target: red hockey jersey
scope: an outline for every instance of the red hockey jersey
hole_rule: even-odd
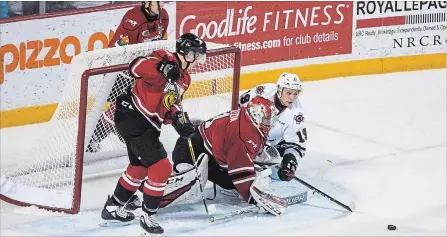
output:
[[[262,149],[265,143],[265,140],[249,118],[245,108],[242,108],[221,114],[213,118],[202,123],[199,129],[204,141],[206,149],[212,154],[221,167],[228,170],[228,173],[238,191],[247,202],[250,197],[250,193],[249,189],[256,176],[253,160]]]
[[[149,41],[159,40],[164,38],[166,32],[169,24],[169,17],[167,12],[165,9],[161,9],[162,30],[162,36],[160,37],[158,28],[160,24],[159,18],[153,22],[149,22],[143,12],[142,6],[136,6],[128,11],[123,17],[122,20],[110,42],[109,43],[109,47],[121,46],[129,44],[134,44]]]
[[[158,64],[164,56],[167,56],[169,61],[175,61],[180,65],[181,63],[175,55],[165,50],[157,50],[148,56],[139,58],[130,64],[129,72],[137,79],[132,90],[132,100],[139,111],[159,130],[161,129],[161,123],[168,124],[172,122],[165,119],[167,114],[176,110],[180,107],[184,92],[188,89],[191,82],[191,78],[188,72],[181,69],[181,78],[177,82],[178,86],[168,83],[161,73],[156,68]]]

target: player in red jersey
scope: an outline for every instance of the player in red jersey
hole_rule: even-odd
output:
[[[273,103],[269,100],[262,97],[255,97],[249,103],[246,108],[241,108],[218,115],[206,121],[200,123],[197,130],[190,137],[195,155],[201,156],[204,155],[208,156],[208,180],[225,189],[236,189],[246,202],[251,204],[255,204],[275,215],[279,215],[283,213],[287,204],[284,200],[278,202],[279,198],[275,200],[270,200],[264,196],[274,197],[265,194],[265,189],[259,185],[261,178],[258,179],[255,170],[253,160],[262,150],[266,142],[272,123],[272,118],[276,112]],[[181,136],[177,141],[172,156],[176,173],[184,172],[178,168],[186,164],[194,164],[189,149],[188,141]],[[177,198],[175,197],[168,197],[171,199]],[[182,195],[177,192],[176,195]]]
[[[182,116],[188,117],[181,109],[182,96],[192,82],[187,70],[198,62],[204,63],[206,51],[206,44],[203,40],[191,33],[186,33],[177,40],[176,53],[172,53],[165,50],[158,50],[145,57],[138,57],[129,64],[129,72],[136,80],[133,87],[117,98],[114,120],[117,129],[124,139],[127,147],[130,163],[118,182],[113,195],[108,198],[101,215],[103,220],[101,225],[120,224],[129,224],[135,218],[134,214],[125,209],[126,204],[147,176],[143,191],[143,214],[140,219],[140,224],[143,229],[144,233],[155,234],[163,233],[163,229],[156,221],[154,217],[157,211],[165,189],[166,183],[172,171],[172,166],[167,157],[167,153],[159,139],[161,126],[165,124],[172,124],[181,137],[188,137],[194,131],[194,127],[189,121],[185,121]]]
[[[164,1],[144,1],[141,6],[137,6],[131,9],[123,16],[122,20],[109,44],[109,47],[120,46],[164,39],[169,23],[169,16],[167,12],[164,8]]]

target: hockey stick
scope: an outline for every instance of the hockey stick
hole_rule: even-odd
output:
[[[351,212],[353,212],[353,211],[348,205],[344,204],[327,194],[313,186],[301,179],[296,176],[294,176],[293,179],[299,182],[314,192],[325,198],[326,198],[340,206],[347,210]],[[332,163],[330,160],[327,160],[329,162],[323,167],[325,168],[316,175],[321,177],[322,178],[329,168]],[[279,166],[276,164],[270,164],[265,163],[259,165],[264,165],[264,167],[268,167]]]
[[[293,179],[296,180],[314,192],[325,198],[326,198],[342,207],[347,210],[351,212],[353,212],[353,211],[349,206],[344,204],[327,194],[318,189],[301,179],[295,176],[294,175]]]
[[[211,216],[209,221],[213,222],[227,219],[236,216],[251,213],[255,213],[259,211],[259,207],[258,207],[254,205],[250,205],[250,206],[242,208],[238,210],[223,214],[219,215]],[[286,197],[284,198],[286,199],[289,206],[292,205],[300,204],[305,202],[314,194],[308,194],[308,190],[304,192],[299,194]]]
[[[187,138],[188,143],[190,151],[190,152],[192,158],[196,173],[196,177],[199,183],[199,185],[201,193],[201,197],[203,201],[204,206],[207,214],[210,214],[209,211],[208,207],[206,203],[203,187],[201,181],[200,183],[198,168],[196,162],[195,155],[192,144],[191,139],[192,138]]]

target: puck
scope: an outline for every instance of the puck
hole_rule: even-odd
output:
[[[388,227],[388,230],[396,230],[397,229],[395,225],[390,225],[392,224],[388,225],[387,229]]]

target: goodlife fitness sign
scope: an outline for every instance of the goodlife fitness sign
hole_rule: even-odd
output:
[[[210,42],[229,44],[237,46],[243,51],[242,65],[250,65],[291,60],[345,54],[352,53],[352,37],[353,7],[352,2],[329,2],[324,2],[177,2],[176,7],[177,11],[176,24],[178,36],[187,32],[191,32]]]

